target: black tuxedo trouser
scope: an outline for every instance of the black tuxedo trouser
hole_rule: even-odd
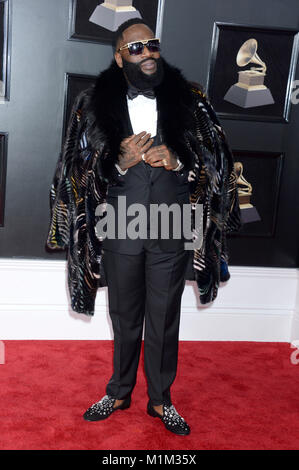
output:
[[[105,250],[102,259],[106,277],[108,290],[109,311],[114,333],[114,339],[113,374],[106,388],[106,393],[117,399],[123,399],[131,395],[135,385],[142,341],[143,323],[145,318],[144,345],[144,358],[149,397],[153,405],[171,404],[170,387],[176,377],[178,357],[179,333],[181,298],[184,290],[185,282],[184,276],[187,266],[189,251],[182,249],[176,252],[165,252],[160,249],[157,240],[145,239],[141,254],[131,255]]]

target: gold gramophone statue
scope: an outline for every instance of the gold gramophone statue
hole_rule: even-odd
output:
[[[237,178],[238,193],[239,203],[241,211],[242,220],[244,223],[248,223],[258,221],[262,220],[261,219],[256,208],[252,205],[250,201],[252,194],[252,185],[247,181],[243,175],[243,164],[240,162],[234,162],[234,170],[236,174]]]
[[[107,0],[97,6],[92,14],[88,20],[98,25],[111,31],[116,31],[120,24],[132,18],[141,18],[139,11],[134,8],[132,4],[132,0]]]
[[[237,66],[243,67],[251,63],[259,64],[259,67],[252,67],[248,70],[240,71],[238,72],[239,78],[238,82],[231,86],[224,97],[225,100],[243,108],[262,106],[275,103],[270,90],[264,85],[264,79],[266,75],[266,64],[261,60],[256,51],[258,46],[257,39],[252,38],[243,43],[239,50],[236,59]]]

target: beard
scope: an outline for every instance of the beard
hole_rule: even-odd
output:
[[[155,73],[149,75],[144,73],[141,69],[140,65],[148,60],[148,58],[138,63],[134,63],[127,61],[123,58],[123,70],[129,82],[135,87],[139,90],[146,90],[160,85],[163,80],[164,76],[164,70],[162,61],[161,57],[157,59],[152,58],[156,63],[157,67]]]

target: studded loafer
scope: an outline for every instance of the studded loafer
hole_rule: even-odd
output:
[[[159,417],[162,421],[166,429],[176,434],[181,435],[188,435],[190,432],[190,427],[185,421],[178,413],[173,404],[169,406],[164,404],[163,405],[163,417],[153,408],[149,400],[147,407],[147,412],[150,416],[155,417]]]
[[[115,411],[120,409],[123,410],[130,407],[131,402],[131,398],[130,396],[125,399],[122,404],[114,408],[113,405],[117,399],[112,397],[106,394],[101,400],[95,403],[84,413],[83,418],[88,421],[96,421],[103,420],[107,418]]]

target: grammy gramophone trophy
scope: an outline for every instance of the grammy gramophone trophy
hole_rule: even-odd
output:
[[[243,67],[251,63],[259,64],[259,67],[252,67],[248,70],[240,71],[238,72],[239,78],[238,82],[231,86],[224,97],[225,100],[241,107],[246,108],[273,104],[274,102],[271,92],[264,84],[264,79],[266,75],[266,64],[261,60],[256,51],[258,46],[256,39],[252,38],[243,43],[237,54],[236,61],[238,66]]]
[[[107,0],[96,7],[96,8],[88,20],[98,25],[111,31],[116,31],[120,24],[132,18],[141,18],[139,11],[134,8],[132,4],[132,0]]]
[[[252,195],[252,185],[247,181],[243,175],[243,164],[239,161],[234,163],[234,170],[237,176],[237,181],[239,203],[241,211],[241,218],[243,223],[248,223],[258,221],[262,220],[261,219],[256,208],[252,205],[250,200]]]

